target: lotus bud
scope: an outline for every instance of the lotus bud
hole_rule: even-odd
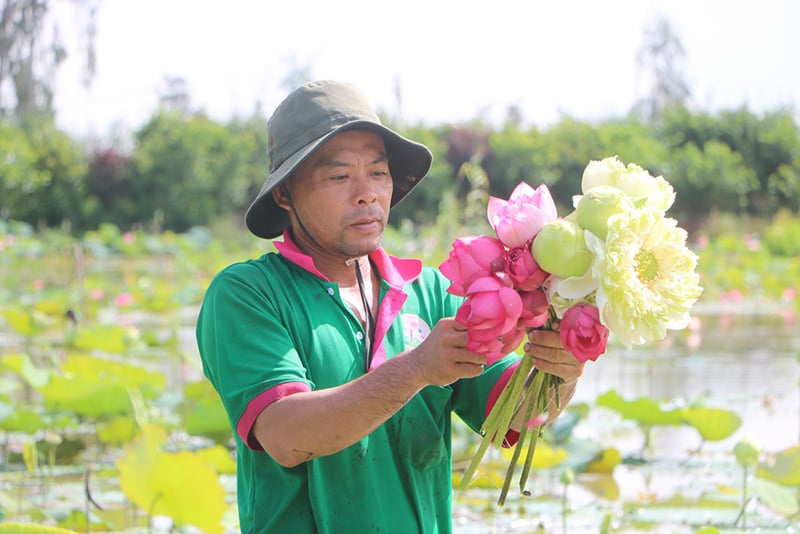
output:
[[[581,227],[574,223],[564,219],[557,219],[545,225],[534,240],[531,246],[531,253],[541,269],[553,275],[563,278],[575,277],[584,275],[591,264],[593,257],[585,242],[584,231]]]
[[[735,445],[733,452],[737,462],[744,467],[756,465],[757,464],[760,451],[757,445],[750,438],[744,438]]]
[[[634,205],[631,199],[620,190],[609,186],[599,186],[592,189],[580,198],[575,210],[577,223],[584,229],[589,231],[600,239],[605,241],[608,230],[608,221],[610,217],[634,209]]]

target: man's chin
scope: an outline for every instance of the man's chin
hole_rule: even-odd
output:
[[[363,241],[359,243],[355,243],[345,248],[346,252],[349,257],[358,257],[365,256],[379,249],[381,245],[382,235],[378,238],[370,241]]]

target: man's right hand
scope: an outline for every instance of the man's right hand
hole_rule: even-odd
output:
[[[418,346],[407,353],[407,357],[411,358],[415,361],[417,373],[423,384],[444,386],[452,383],[461,378],[468,378],[475,377],[481,374],[487,361],[486,356],[475,353],[466,348],[468,338],[467,328],[452,318],[446,318],[440,320],[434,327],[428,337]]]

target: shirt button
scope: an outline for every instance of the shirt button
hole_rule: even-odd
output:
[[[331,287],[330,286],[327,290],[327,293],[331,296],[333,296],[335,292],[333,288]]]
[[[364,337],[362,332],[358,332],[356,333],[356,337],[360,342],[363,338]]]

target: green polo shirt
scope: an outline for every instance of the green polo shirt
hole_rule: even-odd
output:
[[[364,375],[364,329],[340,296],[338,285],[327,280],[285,234],[284,241],[274,243],[280,252],[230,266],[221,271],[210,284],[200,312],[197,327],[197,339],[205,373],[221,397],[237,439],[237,493],[241,532],[310,533],[444,533],[452,531],[451,510],[452,478],[451,445],[451,415],[453,411],[475,430],[479,428],[487,411],[487,398],[494,397],[507,379],[515,358],[500,360],[475,379],[463,379],[447,387],[429,386],[416,395],[396,414],[362,440],[333,455],[313,459],[294,468],[283,468],[264,452],[250,433],[256,417],[270,403],[292,393],[333,387]],[[392,258],[381,249],[369,256],[381,276],[380,300],[371,369],[377,367],[396,354],[419,345],[439,319],[454,316],[461,299],[445,292],[450,282],[436,270],[422,265],[418,260]]]

